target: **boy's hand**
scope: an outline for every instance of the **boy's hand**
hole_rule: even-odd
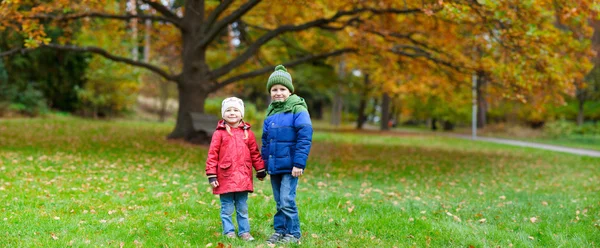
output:
[[[293,167],[292,172],[292,176],[294,177],[298,177],[302,175],[303,173],[303,169],[295,167]]]

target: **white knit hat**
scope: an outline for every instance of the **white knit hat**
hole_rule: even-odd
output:
[[[222,107],[221,109],[222,117],[224,117],[225,112],[229,107],[233,107],[238,109],[240,111],[242,119],[244,116],[244,104],[242,100],[236,97],[231,97],[224,99],[222,102]]]

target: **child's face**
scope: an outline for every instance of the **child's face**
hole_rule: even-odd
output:
[[[290,93],[289,89],[282,85],[277,84],[273,86],[272,86],[270,90],[271,96],[271,100],[274,101],[284,101],[291,95],[291,91]]]
[[[231,124],[236,124],[240,122],[241,120],[241,113],[237,108],[233,107],[230,107],[226,109],[223,115],[224,120],[228,123]]]

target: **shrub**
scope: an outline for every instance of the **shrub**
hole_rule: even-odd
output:
[[[0,85],[0,113],[11,111],[21,114],[33,117],[48,112],[48,108],[45,97],[41,91],[36,88],[37,83],[31,82],[19,88],[17,85],[7,84]]]
[[[553,137],[568,136],[576,134],[579,135],[600,135],[600,124],[596,123],[586,123],[581,126],[577,126],[576,122],[572,122],[564,120],[560,120],[558,121],[550,122],[545,125],[544,129],[544,133],[546,136]]]

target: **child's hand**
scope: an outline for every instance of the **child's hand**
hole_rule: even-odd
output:
[[[266,170],[264,169],[262,169],[258,171],[256,175],[256,177],[259,179],[257,180],[263,181],[264,181],[264,180],[266,176]]]
[[[209,184],[214,188],[218,187],[219,185],[219,184],[216,177],[210,177],[209,180]]]
[[[300,177],[303,173],[303,169],[297,167],[293,167],[292,172],[292,176],[295,177]]]

